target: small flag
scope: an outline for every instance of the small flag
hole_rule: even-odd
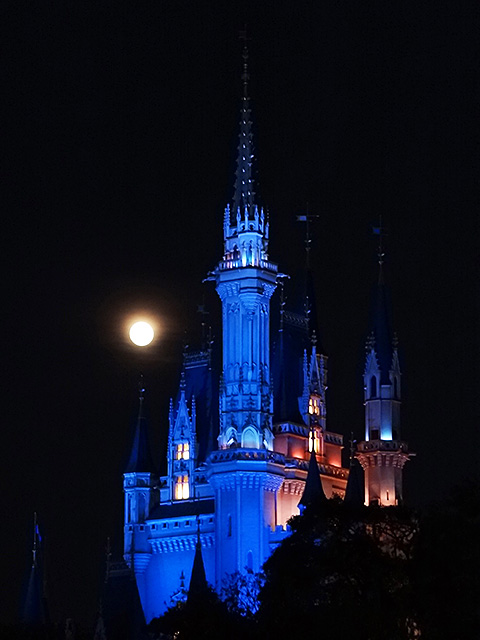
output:
[[[381,227],[372,227],[372,231],[374,235],[381,235],[382,230]]]
[[[296,218],[297,221],[306,222],[307,220],[307,216],[305,215],[297,215]]]
[[[36,524],[35,527],[35,532],[38,539],[40,543],[42,542],[42,538],[39,529],[38,524]]]

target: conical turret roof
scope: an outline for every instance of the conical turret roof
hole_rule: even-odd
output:
[[[363,471],[357,459],[353,458],[350,465],[349,475],[345,492],[344,504],[353,508],[360,508],[364,503],[364,484]]]
[[[135,432],[130,456],[124,473],[156,473],[156,470],[151,453],[148,441],[148,425],[144,413],[144,396],[145,390],[142,377],[139,384],[139,410],[135,428]]]
[[[210,591],[206,577],[205,568],[203,560],[199,530],[197,533],[197,539],[194,560],[188,593],[187,602],[189,605],[196,604],[204,598]]]
[[[306,508],[312,505],[316,505],[324,503],[327,501],[321,480],[315,453],[313,447],[310,453],[310,458],[307,477],[304,490],[300,501],[299,506]]]
[[[392,367],[394,344],[393,346],[394,338],[391,328],[391,316],[390,293],[384,279],[382,266],[380,266],[380,272],[379,279],[374,292],[372,309],[371,330],[372,345],[376,355],[381,374],[381,384],[387,384],[390,382],[389,373]]]

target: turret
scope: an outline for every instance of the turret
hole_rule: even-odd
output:
[[[170,490],[170,501],[186,500],[194,496],[193,488],[194,474],[197,456],[196,423],[196,414],[195,397],[193,396],[191,402],[191,411],[188,407],[186,397],[186,391],[185,372],[182,372],[180,386],[179,397],[175,408],[171,399],[169,417],[168,458],[168,479]]]
[[[200,519],[197,517],[197,538],[195,548],[195,553],[188,593],[187,602],[187,606],[201,606],[206,603],[206,599],[210,593],[210,589],[206,577],[205,567],[203,559],[200,532]]]
[[[243,54],[243,91],[233,207],[227,206],[224,215],[224,255],[212,275],[222,302],[223,316],[223,365],[222,386],[220,394],[220,432],[218,440],[219,448],[240,447],[271,450],[273,446],[272,423],[273,404],[271,388],[269,327],[270,299],[276,287],[277,265],[268,261],[268,224],[264,212],[254,201],[254,188],[252,175],[253,149],[248,91],[247,51],[245,46]]]
[[[384,280],[383,261],[383,251],[380,244],[379,257],[379,273],[378,282],[375,290],[371,331],[366,343],[366,356],[364,374],[365,422],[365,440],[357,445],[357,457],[365,472],[365,503],[383,506],[390,506],[398,504],[402,501],[402,468],[410,456],[407,444],[400,439],[401,375],[396,338],[391,329],[387,287]]]
[[[305,424],[310,428],[309,447],[310,452],[314,446],[315,453],[322,456],[325,454],[324,445],[324,435],[326,427],[326,393],[327,383],[326,356],[317,353],[316,344],[316,337],[314,332],[312,340],[312,348],[310,359],[308,359],[306,349],[304,353],[303,370],[304,383],[302,396],[299,400],[301,413]]]
[[[139,408],[130,456],[123,477],[123,482],[125,499],[124,538],[124,557],[131,570],[136,576],[140,594],[142,595],[143,584],[141,577],[151,559],[151,551],[148,541],[148,528],[145,524],[158,497],[158,477],[149,447],[147,421],[144,414],[144,407],[145,389],[142,375],[139,384]]]

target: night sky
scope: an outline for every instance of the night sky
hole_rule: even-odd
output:
[[[169,397],[176,393],[184,341],[194,346],[201,330],[197,306],[205,301],[219,343],[219,305],[212,283],[201,283],[221,256],[223,208],[232,197],[240,92],[241,46],[237,34],[246,22],[250,38],[250,85],[258,163],[258,202],[270,210],[270,258],[291,274],[303,258],[303,235],[294,217],[308,210],[320,217],[314,228],[314,260],[322,343],[329,358],[328,426],[332,430],[361,437],[363,427],[362,370],[371,291],[376,277],[376,242],[370,231],[381,214],[386,228],[386,276],[391,288],[403,370],[402,434],[418,456],[405,468],[405,499],[416,507],[442,498],[452,485],[478,472],[477,292],[478,132],[477,40],[479,11],[478,2],[341,1],[274,3],[243,3],[184,2],[105,0],[94,2],[5,0],[0,7],[2,166],[2,332],[1,543],[2,591],[0,619],[10,621],[18,614],[21,586],[29,569],[32,513],[37,510],[46,546],[49,597],[53,619],[69,616],[93,624],[103,572],[106,537],[121,549],[123,511],[122,476],[137,406],[136,387],[139,371],[145,373],[154,455],[159,464],[164,457]],[[127,340],[127,320],[142,312],[162,326],[158,339],[148,351],[134,348]]]

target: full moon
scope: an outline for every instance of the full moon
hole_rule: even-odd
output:
[[[144,321],[140,321],[133,324],[130,329],[129,334],[131,340],[135,345],[140,346],[145,346],[151,343],[154,337],[154,331],[151,325]]]

